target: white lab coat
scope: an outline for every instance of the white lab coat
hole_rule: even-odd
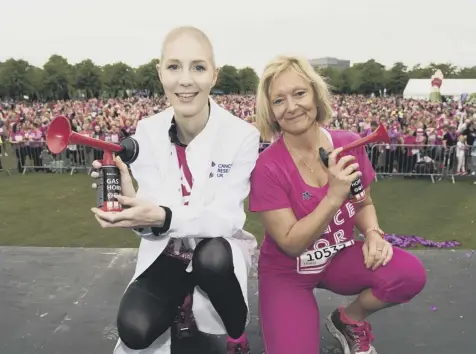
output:
[[[243,230],[246,217],[244,209],[244,200],[248,195],[250,187],[249,178],[259,154],[259,132],[254,126],[234,116],[222,108],[210,98],[210,117],[205,128],[186,148],[186,155],[189,168],[193,177],[193,185],[188,206],[184,206],[182,194],[179,167],[175,149],[169,138],[169,130],[173,116],[173,107],[139,122],[135,135],[140,147],[139,157],[130,167],[139,187],[136,197],[146,199],[158,205],[168,206],[173,214],[170,230],[164,235],[157,238],[151,234],[150,228],[146,228],[142,233],[135,273],[129,285],[152,264],[163,251],[171,238],[183,239],[193,249],[201,238],[224,237],[231,245],[235,272],[247,304],[247,281],[251,263],[251,257],[257,246],[256,237]],[[212,334],[227,334],[223,324],[206,294],[197,286],[193,295],[193,310],[198,328],[202,332]],[[138,351],[127,348],[119,339],[114,354],[120,354],[170,354],[170,329],[147,349]],[[190,263],[186,271],[192,271]]]

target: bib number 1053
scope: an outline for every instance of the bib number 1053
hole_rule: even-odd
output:
[[[349,241],[317,249],[307,251],[300,255],[297,259],[297,269],[298,273],[303,274],[313,274],[320,273],[328,262],[341,250],[354,244],[354,240],[349,240]]]
[[[305,257],[307,257],[307,261],[311,262],[316,260],[318,261],[324,258],[329,258],[333,253],[333,251],[336,252],[345,247],[338,247],[338,245],[333,245],[328,247],[305,253]]]

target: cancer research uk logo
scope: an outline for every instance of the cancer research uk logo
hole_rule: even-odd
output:
[[[211,163],[212,171],[209,176],[210,178],[214,177],[221,178],[225,177],[230,171],[233,164],[231,162],[230,164],[218,163],[218,164],[214,162]]]

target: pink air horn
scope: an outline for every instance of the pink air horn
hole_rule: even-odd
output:
[[[63,116],[57,116],[48,127],[46,140],[48,148],[53,154],[58,154],[65,150],[68,144],[88,146],[103,151],[103,160],[100,161],[102,165],[100,172],[98,187],[98,207],[105,211],[121,211],[122,207],[115,197],[117,195],[121,193],[121,178],[119,168],[115,165],[113,154],[118,155],[124,163],[128,164],[133,162],[137,159],[139,152],[139,146],[136,140],[131,137],[127,137],[118,144],[110,143],[97,139],[81,135],[72,131],[71,125],[69,119]]]
[[[386,129],[382,123],[380,123],[377,129],[371,134],[366,137],[361,138],[343,147],[342,151],[339,155],[351,150],[357,148],[364,146],[371,143],[390,143],[390,138]],[[366,194],[361,181],[358,177],[351,185],[349,196],[349,200],[353,203],[360,203],[366,199]],[[329,153],[321,147],[319,150],[319,154],[321,159],[328,168]]]

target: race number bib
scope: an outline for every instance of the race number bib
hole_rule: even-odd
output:
[[[315,250],[309,250],[301,254],[297,259],[297,273],[302,274],[318,274],[322,272],[331,260],[337,253],[343,249],[354,245],[354,240],[350,240],[346,242],[314,249]],[[321,239],[322,242],[327,241],[322,239]]]

